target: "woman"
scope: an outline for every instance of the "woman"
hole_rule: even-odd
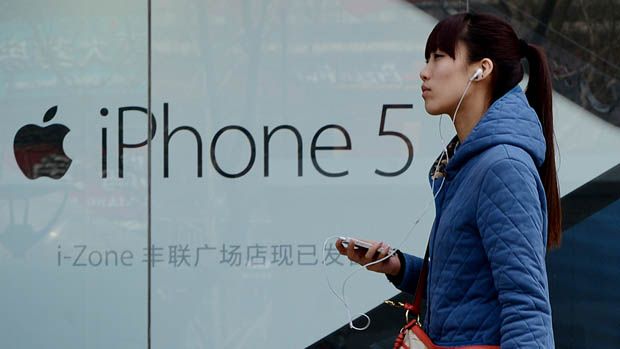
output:
[[[431,168],[430,180],[435,197],[436,216],[429,239],[430,261],[428,271],[426,293],[427,308],[423,321],[424,330],[435,344],[443,346],[499,345],[503,348],[554,348],[554,343],[545,260],[546,249],[559,245],[561,233],[561,211],[555,163],[552,111],[552,90],[546,58],[542,49],[519,39],[509,24],[494,16],[468,13],[451,16],[438,23],[429,36],[425,51],[426,65],[420,73],[426,112],[433,115],[449,114],[458,132]],[[399,251],[388,259],[366,268],[385,274],[398,289],[414,293],[423,260]],[[362,266],[386,256],[389,246],[375,241],[368,250],[356,249],[351,242],[346,249],[340,239],[336,244],[339,252]],[[518,85],[523,77],[522,57],[528,60],[530,71],[529,81],[525,94]]]

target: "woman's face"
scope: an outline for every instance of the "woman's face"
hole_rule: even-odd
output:
[[[458,42],[455,49],[455,59],[453,59],[446,53],[440,50],[431,53],[424,68],[420,72],[420,77],[422,81],[422,96],[424,100],[427,113],[434,115],[446,114],[451,115],[453,114],[457,104],[466,87],[470,77],[475,72],[475,68],[470,66],[467,62],[467,58],[466,46],[460,42]]]

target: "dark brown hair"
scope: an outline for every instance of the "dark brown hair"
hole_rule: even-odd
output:
[[[555,140],[553,128],[552,99],[552,87],[549,69],[545,52],[541,47],[520,41],[512,27],[500,18],[486,14],[461,13],[446,18],[437,24],[429,36],[425,50],[425,59],[429,59],[431,53],[439,49],[455,59],[456,42],[462,42],[468,49],[468,61],[472,62],[488,58],[493,62],[494,68],[491,76],[492,102],[500,98],[523,79],[524,71],[520,58],[527,58],[530,74],[525,94],[530,105],[536,112],[540,120],[546,142],[545,160],[538,170],[545,190],[548,210],[548,238],[547,249],[560,246],[562,231],[562,221],[561,206],[555,161]]]

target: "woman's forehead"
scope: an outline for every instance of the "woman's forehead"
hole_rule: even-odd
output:
[[[466,46],[463,41],[459,40],[455,42],[455,56],[460,56],[465,57],[468,51]]]

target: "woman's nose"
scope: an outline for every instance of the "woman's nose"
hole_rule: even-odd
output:
[[[428,73],[426,67],[426,66],[420,71],[419,76],[422,81],[424,81],[428,80]]]

